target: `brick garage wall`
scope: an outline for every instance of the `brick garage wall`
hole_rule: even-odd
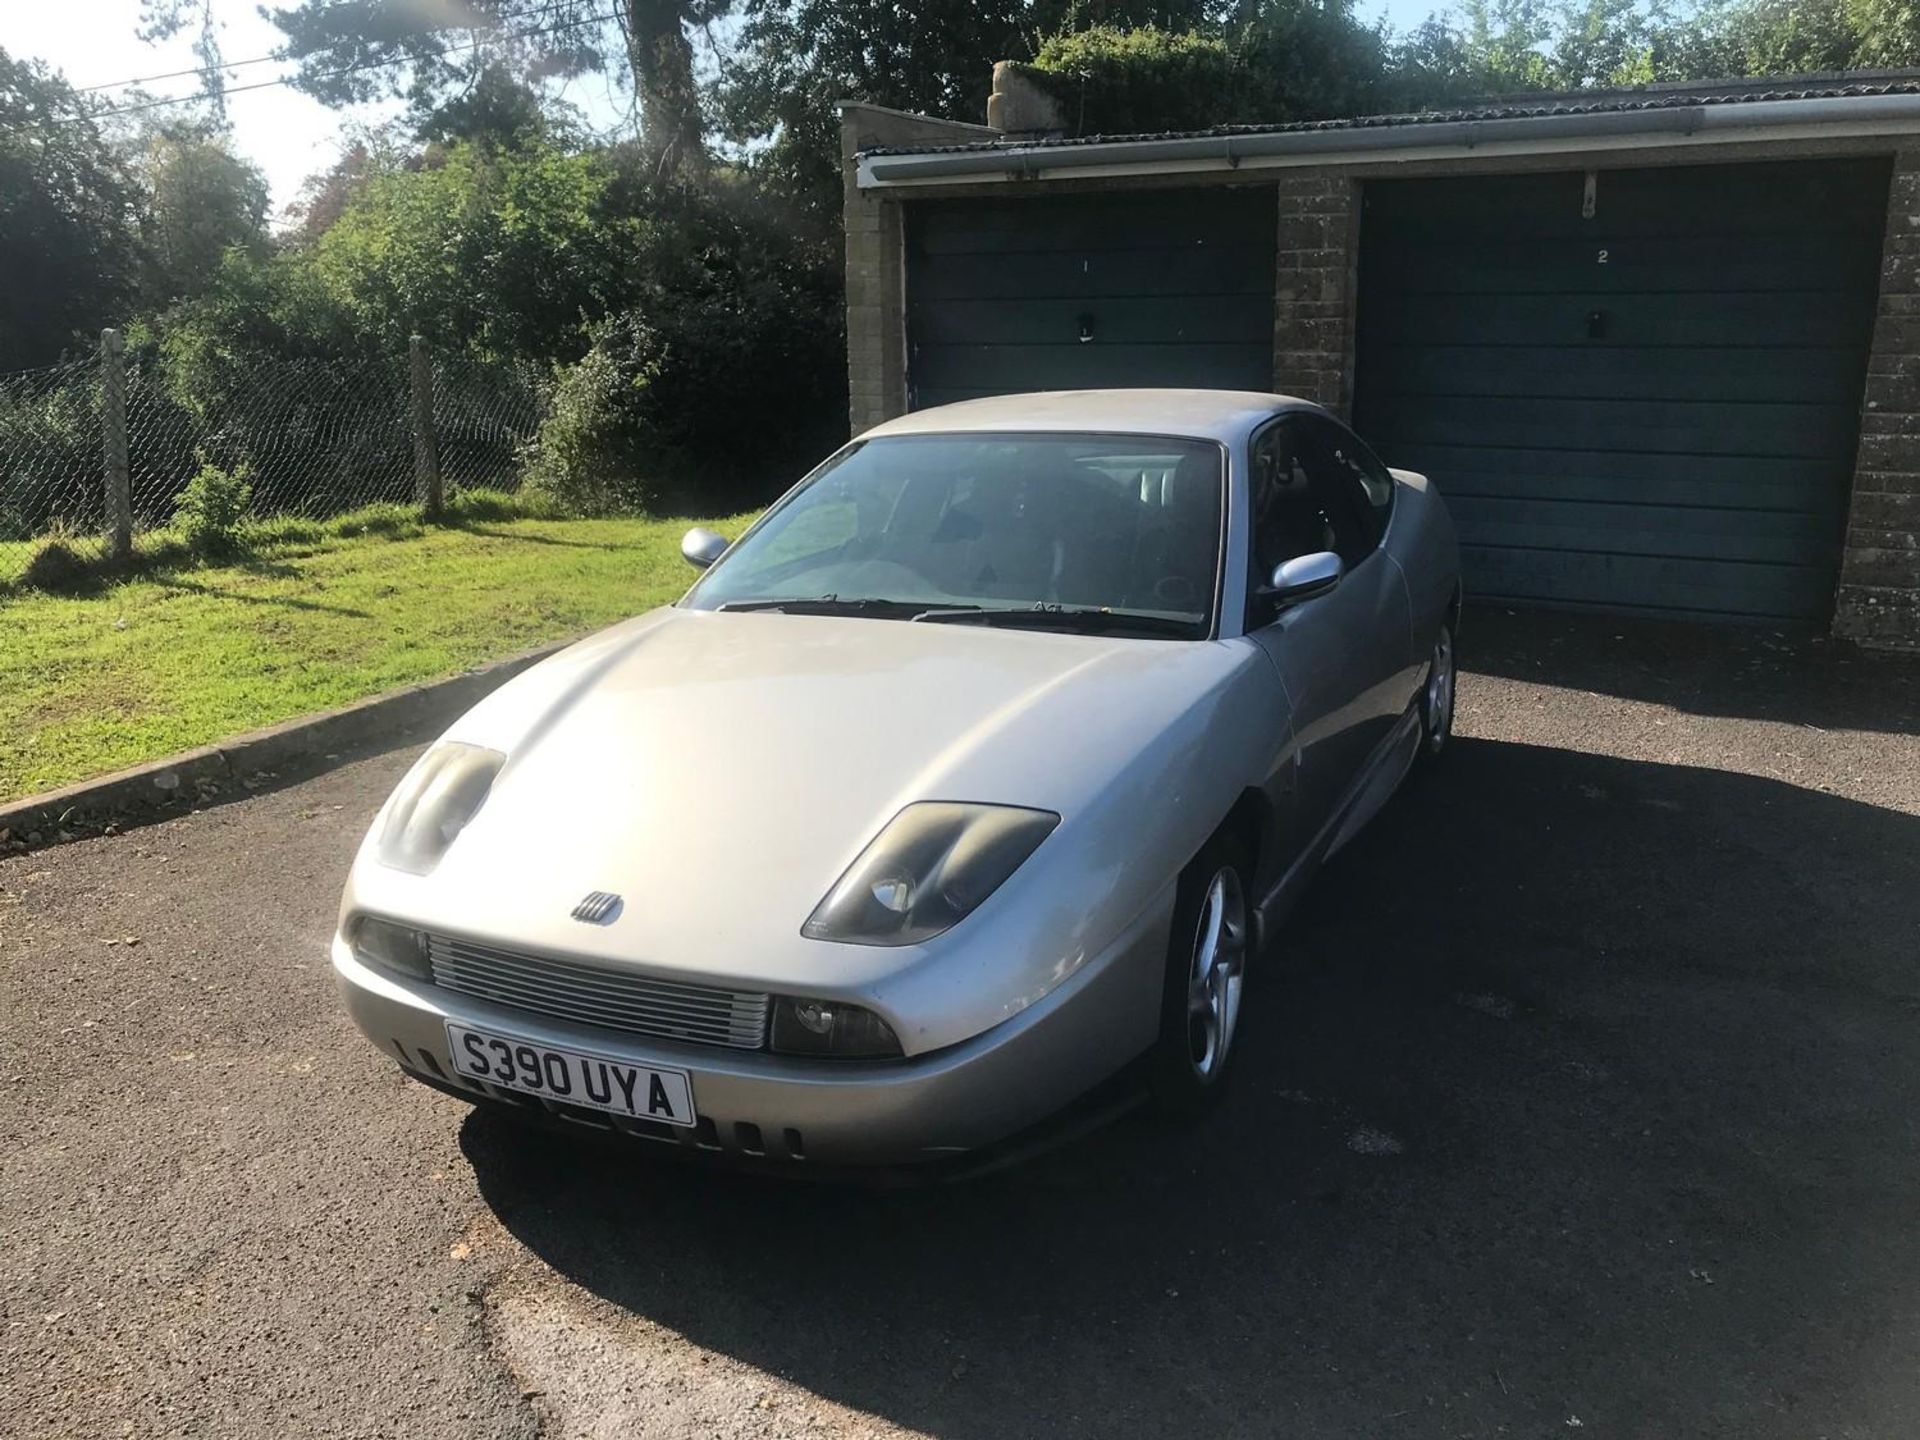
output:
[[[1896,156],[1890,190],[1878,305],[1863,402],[1861,431],[1836,608],[1835,633],[1867,643],[1920,648],[1920,150],[1907,150]]]
[[[848,102],[840,106],[850,429],[855,435],[906,410],[903,248],[901,203],[888,192],[861,191],[857,185],[857,155],[864,150],[886,146],[955,144],[997,138],[999,133],[986,127],[908,114],[876,106]]]
[[[1342,173],[1320,170],[1292,170],[1279,174],[1274,349],[1274,389],[1314,401],[1347,416],[1352,398],[1355,284],[1359,215],[1359,183]]]

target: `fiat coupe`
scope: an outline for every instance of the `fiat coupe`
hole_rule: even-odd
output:
[[[1461,590],[1456,542],[1442,499],[1420,475],[1386,468],[1340,421],[1313,404],[1268,393],[1127,390],[1006,396],[919,411],[867,431],[818,466],[737,539],[692,530],[682,551],[703,572],[683,598],[576,643],[501,686],[423,753],[373,821],[347,885],[331,955],[352,1020],[411,1076],[455,1095],[561,1124],[785,1166],[861,1166],[994,1154],[1115,1076],[1179,1116],[1205,1111],[1231,1074],[1245,1001],[1263,988],[1262,946],[1317,868],[1380,809],[1411,769],[1445,749],[1452,721]]]

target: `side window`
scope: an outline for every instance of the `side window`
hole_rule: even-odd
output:
[[[1249,580],[1254,592],[1268,584],[1277,565],[1314,552],[1333,551],[1351,568],[1364,560],[1376,545],[1369,504],[1354,475],[1333,457],[1312,417],[1295,415],[1276,422],[1255,436],[1249,460],[1252,553]]]
[[[1376,522],[1376,532],[1383,534],[1391,511],[1396,485],[1387,468],[1367,445],[1356,437],[1349,437],[1354,460],[1361,472],[1361,482],[1368,495]]]
[[[1336,535],[1333,547],[1350,570],[1360,563],[1376,548],[1381,530],[1363,469],[1356,459],[1360,447],[1343,427],[1315,416],[1297,417],[1301,432],[1303,456],[1316,498],[1324,510]]]
[[[1391,508],[1394,485],[1384,466],[1358,438],[1344,428],[1323,420],[1315,420],[1313,430],[1333,469],[1341,475],[1341,488],[1351,494],[1357,490],[1374,543],[1383,535]]]

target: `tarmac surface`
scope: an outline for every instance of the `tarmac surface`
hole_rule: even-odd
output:
[[[534,1133],[408,1082],[345,1021],[325,956],[341,881],[364,825],[415,751],[393,751],[157,825],[0,861],[0,1430],[8,1436],[1084,1436],[1915,1436],[1920,1414],[1920,664],[1756,632],[1495,612],[1468,615],[1457,745],[1323,872],[1250,983],[1239,1070],[1222,1110],[1190,1134],[1133,1115],[1019,1167],[968,1184],[885,1191],[712,1174]]]

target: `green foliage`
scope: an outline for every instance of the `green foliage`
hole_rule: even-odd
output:
[[[18,583],[24,588],[56,593],[78,590],[91,578],[96,568],[75,549],[71,535],[62,534],[42,541],[35,549],[21,572]]]
[[[247,537],[250,547],[257,553],[278,549],[306,547],[321,543],[331,534],[329,523],[291,514],[256,519],[249,527]]]
[[[1247,64],[1220,38],[1192,33],[1168,33],[1151,26],[1130,30],[1101,26],[1048,37],[1032,64],[1021,69],[1058,100],[1070,130],[1083,135],[1198,129],[1222,123],[1248,113],[1252,75]]]
[[[327,534],[348,539],[375,537],[392,539],[409,537],[423,533],[424,523],[419,507],[390,502],[375,502],[334,517],[324,526]]]
[[[733,504],[768,499],[845,437],[843,324],[837,280],[816,249],[758,206],[750,186],[719,183],[645,187],[647,220],[635,229],[630,306],[593,326],[589,354],[558,374],[552,407],[530,457],[527,483],[584,513],[652,509],[664,503]]]
[[[24,383],[0,389],[0,541],[31,539],[67,523],[79,528],[98,528],[101,502],[97,487],[75,488],[72,476],[99,474],[101,443],[98,384],[89,377],[68,378],[59,372],[42,387]]]
[[[309,266],[315,286],[355,329],[397,352],[415,332],[442,346],[468,346],[491,354],[549,356],[577,349],[582,316],[604,312],[621,268],[623,218],[608,214],[602,204],[612,174],[604,154],[566,154],[544,145],[528,151],[495,153],[473,144],[457,144],[417,170],[392,170],[372,178],[310,253],[295,257],[293,264]]]
[[[1303,121],[1375,113],[1387,107],[1385,97],[1389,65],[1384,27],[1364,25],[1354,17],[1352,0],[1268,0],[1256,8],[1239,45],[1254,78],[1251,95],[1257,115],[1269,122]]]
[[[835,101],[849,98],[924,113],[981,120],[992,63],[1029,54],[1031,45],[1024,32],[1033,14],[1027,0],[745,0],[738,41],[723,67],[717,107],[728,138],[759,147],[752,164],[766,178],[768,191],[798,202],[819,233],[830,233],[838,219],[841,187]]]
[[[135,191],[122,160],[88,114],[85,103],[60,76],[36,61],[17,60],[0,49],[0,358],[0,371],[43,365],[96,340],[101,326],[123,322],[137,280],[138,252],[134,229]]]
[[[442,523],[453,524],[489,523],[530,516],[536,511],[544,512],[545,518],[556,518],[549,506],[529,502],[516,495],[495,488],[475,487],[454,489],[446,496],[442,512]]]
[[[264,223],[269,201],[268,186],[259,168],[235,155],[226,136],[204,125],[165,122],[152,126],[140,141],[134,165],[145,196],[139,225],[144,249],[140,296],[147,313],[156,313],[175,302],[204,293],[215,283],[223,256],[232,248],[261,254],[266,244]]]
[[[550,143],[576,149],[580,130],[577,110],[563,102],[555,101],[501,60],[485,65],[470,85],[430,106],[417,97],[412,111],[410,129],[416,140],[444,147],[468,141],[492,150],[523,150]]]
[[[93,589],[108,581],[211,562],[250,560],[304,553],[342,541],[415,539],[433,529],[575,518],[550,496],[478,488],[450,492],[440,520],[429,522],[418,505],[378,502],[322,519],[294,515],[242,516],[231,527],[230,549],[210,552],[194,540],[194,529],[183,520],[170,526],[136,531],[131,565],[116,566],[95,533],[61,521],[34,538],[34,547],[17,573],[0,570],[0,598],[11,587],[73,593]]]
[[[643,448],[636,433],[640,427],[633,415],[640,407],[638,392],[653,378],[630,354],[616,355],[614,344],[596,344],[580,361],[560,371],[549,412],[531,448],[523,479],[524,487],[573,513],[592,516],[648,512],[660,499],[652,475],[641,469]]]
[[[1710,2],[1692,22],[1675,24],[1663,37],[1665,70],[1678,75],[1781,75],[1853,69],[1910,67],[1920,63],[1920,7],[1911,0],[1725,0]]]
[[[191,551],[210,559],[232,558],[246,549],[244,526],[254,493],[246,471],[228,471],[203,460],[201,469],[188,481],[175,501],[173,522]]]

